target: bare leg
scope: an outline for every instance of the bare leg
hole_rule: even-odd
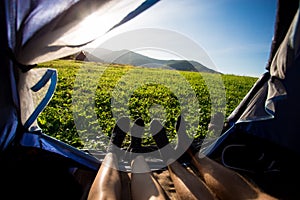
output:
[[[179,199],[190,200],[196,200],[200,199],[211,200],[216,199],[215,195],[211,192],[209,188],[205,185],[203,181],[190,172],[179,163],[178,161],[168,158],[168,155],[165,155],[161,152],[163,160],[169,160],[164,163],[172,163],[168,165],[168,170],[171,178],[173,182]],[[152,133],[154,139],[159,149],[163,148],[163,147],[167,148],[170,156],[175,150],[169,146],[168,148],[169,141],[166,134],[166,131],[162,124],[157,120],[153,120],[151,123],[150,129]],[[179,141],[182,143],[184,141]],[[179,142],[178,143],[180,146]]]
[[[209,189],[201,179],[197,177],[182,166],[179,162],[175,161],[169,165],[168,168],[170,175],[175,187],[177,193],[179,197],[179,199],[186,200],[197,200],[201,199],[208,200],[212,200],[216,199],[216,197],[213,192]]]
[[[118,158],[115,152],[120,148],[125,137],[129,129],[129,118],[123,117],[118,120],[113,130],[110,142],[108,149],[108,152],[103,160],[88,194],[88,200],[102,200],[106,199],[117,200],[122,198],[122,192],[121,177],[119,172],[118,163]]]
[[[187,152],[190,156],[194,165],[200,173],[206,185],[216,194],[218,198],[226,200],[239,199],[253,199],[270,200],[274,200],[275,198],[268,195],[269,194],[264,193],[239,174],[227,168],[203,155],[194,155],[192,149],[188,149]],[[180,116],[177,121],[176,128],[178,134],[179,139],[178,143],[182,143],[182,146],[187,141],[186,136],[186,128],[184,119]],[[181,127],[179,130],[179,123],[181,123]]]
[[[163,200],[168,199],[165,194],[159,183],[157,181],[152,174],[149,167],[144,158],[145,157],[138,155],[132,162],[131,186],[131,188],[132,200]]]
[[[118,169],[118,160],[115,154],[113,153],[108,153],[105,157],[102,163],[94,181],[92,185],[88,196],[88,200],[95,200],[110,199],[114,200],[121,199],[121,180]]]
[[[252,184],[239,174],[229,169],[214,161],[203,155],[193,155],[190,153],[193,163],[199,171],[203,179],[210,189],[212,189],[220,199],[229,200],[238,199],[236,200],[245,199],[270,200],[274,200],[277,199],[263,192]]]

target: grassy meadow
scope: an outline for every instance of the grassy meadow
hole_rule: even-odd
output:
[[[153,118],[159,118],[164,124],[167,130],[169,138],[176,138],[176,133],[174,127],[177,118],[181,113],[187,122],[187,133],[194,138],[202,137],[209,133],[208,126],[216,113],[222,113],[226,118],[239,103],[258,78],[244,76],[213,74],[137,67],[115,64],[106,64],[68,60],[57,60],[40,64],[37,67],[58,69],[58,81],[55,93],[48,105],[38,118],[39,125],[45,133],[78,148],[85,148],[102,149],[106,147],[108,140],[117,118],[124,115],[129,116],[132,122],[139,117],[145,121],[145,134],[143,140],[144,145],[153,144],[152,139],[149,135],[149,124]],[[129,139],[128,137],[124,145],[128,145]]]

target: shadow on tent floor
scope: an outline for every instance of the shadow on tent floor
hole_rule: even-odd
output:
[[[81,199],[86,194],[96,174],[94,171],[85,168],[72,161],[57,155],[50,152],[47,152],[32,148],[20,148],[8,152],[4,155],[1,156],[0,163],[1,199],[41,199],[72,200]],[[82,174],[84,171],[84,178],[76,175],[74,172],[78,171],[80,168]]]
[[[248,134],[244,131],[240,130],[235,130],[234,133],[228,135],[226,139],[215,150],[209,157],[214,160],[220,163],[226,167],[239,173],[252,182],[265,192],[282,200],[290,200],[299,199],[300,195],[299,186],[300,188],[300,162],[299,164],[300,157],[298,154],[287,149],[252,135]]]
[[[97,172],[86,168],[68,159],[52,153],[34,148],[21,147],[5,153],[5,155],[1,155],[0,162],[0,171],[1,195],[0,199],[6,199],[13,200],[17,199],[46,200],[78,200],[84,200],[87,198],[88,192]],[[153,174],[160,183],[170,199],[177,199],[176,192],[168,172],[164,168],[153,171]],[[130,172],[121,171],[120,174],[121,175],[123,188],[122,193],[122,200],[131,199],[130,192]],[[161,164],[155,164],[151,166],[157,168]],[[104,153],[100,155],[103,157]]]
[[[86,168],[73,161],[55,154],[32,148],[27,148],[21,147],[8,152],[0,157],[0,167],[1,199],[33,199],[31,200],[39,199],[48,200],[46,199],[82,200],[86,199],[88,192],[97,172]],[[244,135],[232,138],[221,148],[219,154],[212,155],[213,159],[234,170],[250,180],[264,191],[274,196],[284,200],[295,199],[299,198],[300,174],[299,156],[295,155],[288,151],[280,149],[277,147]],[[178,199],[173,183],[167,170],[163,167],[162,169],[153,170],[153,174],[163,188],[170,199]],[[123,191],[122,198],[130,200],[130,172],[121,172],[123,186]],[[193,173],[197,175],[196,171],[187,159],[184,164]],[[262,160],[252,162],[253,158],[261,158],[261,152],[265,153]],[[239,148],[243,145],[247,145],[247,149]],[[248,171],[239,169],[249,169]],[[267,168],[271,170],[262,170]],[[217,157],[221,155],[224,157]],[[263,147],[262,149],[257,147]],[[231,168],[237,166],[237,168]]]

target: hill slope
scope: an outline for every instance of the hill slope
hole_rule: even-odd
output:
[[[127,64],[135,66],[142,66],[150,68],[162,68],[174,70],[189,71],[209,72],[212,73],[221,73],[205,66],[200,63],[195,61],[181,60],[164,60],[156,59],[139,54],[132,51],[127,50],[113,51],[105,49],[97,48],[99,49],[91,50],[86,50],[90,56],[96,57],[103,61],[107,63]],[[92,60],[91,58],[87,60]]]

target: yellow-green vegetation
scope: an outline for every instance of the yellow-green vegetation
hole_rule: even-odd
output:
[[[154,118],[160,118],[164,123],[170,138],[176,138],[174,126],[179,115],[183,114],[187,122],[187,131],[189,135],[196,138],[205,136],[208,132],[208,125],[215,113],[222,113],[227,117],[239,103],[250,89],[257,79],[252,77],[178,71],[172,70],[154,69],[113,64],[106,64],[68,60],[57,60],[40,64],[37,67],[55,68],[58,72],[58,83],[53,97],[38,119],[39,125],[45,133],[78,148],[105,148],[108,140],[117,118],[124,115],[129,116],[132,122],[137,118],[141,117],[145,122],[145,136],[143,140],[144,145],[152,144],[153,142],[148,132],[150,120]]]

